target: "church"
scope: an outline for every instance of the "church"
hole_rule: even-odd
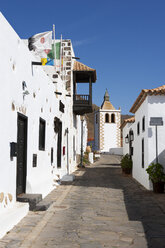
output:
[[[98,151],[103,152],[107,152],[112,153],[110,154],[116,153],[117,149],[121,147],[121,134],[120,130],[121,116],[121,109],[116,110],[110,101],[109,96],[107,89],[106,90],[103,102],[100,109],[95,112],[94,117],[94,124],[95,130],[94,128],[95,146],[95,150]]]

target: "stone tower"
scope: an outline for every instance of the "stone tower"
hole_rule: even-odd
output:
[[[106,90],[103,102],[101,106],[98,111],[95,112],[95,120],[94,118],[95,126],[95,150],[98,150],[102,152],[108,152],[113,153],[113,148],[117,148],[121,147],[121,135],[120,130],[121,114],[121,110],[116,110],[110,101],[109,96],[107,89]]]

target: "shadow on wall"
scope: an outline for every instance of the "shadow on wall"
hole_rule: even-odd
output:
[[[165,243],[165,216],[154,198],[154,193],[145,189],[131,178],[122,175],[121,168],[109,165],[102,165],[102,168],[86,168],[86,171],[83,176],[74,182],[74,185],[82,187],[95,187],[97,192],[97,187],[101,187],[114,189],[118,189],[122,190],[124,198],[125,207],[128,215],[129,222],[129,226],[133,228],[135,227],[138,233],[139,229],[139,236],[141,231],[141,226],[143,227],[147,244],[147,247],[151,247],[156,248],[156,247],[163,248]],[[138,235],[135,235],[134,245],[140,248],[142,244],[138,243]],[[107,217],[108,213],[105,214]],[[129,236],[129,233],[126,234]],[[165,195],[161,195],[162,197]],[[128,225],[128,223],[125,224]]]
[[[165,149],[160,153],[158,155],[158,163],[162,164],[164,168],[165,171]],[[155,148],[155,156],[153,157],[155,157],[149,165],[153,163],[156,163],[156,146]]]
[[[164,97],[162,94],[162,97],[158,96],[160,97],[152,98],[154,97],[148,98],[148,103],[153,104],[157,103],[155,104],[161,104],[159,103],[164,104]]]
[[[164,166],[164,172],[165,170],[165,150],[164,150],[159,154],[158,155],[158,163],[162,164],[163,168]],[[151,164],[150,162],[148,166],[152,164],[152,163],[156,163],[156,147],[155,149],[155,156],[154,160],[152,160]],[[153,189],[153,185],[151,181],[149,182],[150,186],[151,191]]]

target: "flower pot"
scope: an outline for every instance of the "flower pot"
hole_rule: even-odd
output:
[[[132,168],[122,168],[122,172],[126,174],[131,174],[132,170]]]
[[[165,183],[163,182],[152,182],[153,184],[153,192],[156,193],[164,193],[164,185]]]

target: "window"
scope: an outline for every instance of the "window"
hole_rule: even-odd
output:
[[[41,118],[40,117],[39,124],[39,150],[45,150],[45,128],[46,124],[45,126],[45,120],[44,120]]]
[[[98,122],[98,117],[96,113],[96,125]]]
[[[112,114],[111,117],[111,123],[115,123],[115,114]]]
[[[53,157],[53,152],[54,154],[53,149],[52,147],[51,150],[51,164],[53,164],[54,158]]]
[[[33,167],[37,167],[37,154],[33,154]]]
[[[140,123],[138,121],[137,126],[137,135],[141,134],[140,133]]]
[[[142,119],[142,130],[144,133],[145,129],[145,115]]]
[[[142,140],[142,168],[144,168],[144,137]]]
[[[107,112],[105,115],[105,122],[108,123],[109,123],[109,114]]]
[[[59,105],[59,109],[63,114],[64,112],[64,110],[65,106],[60,99]]]

